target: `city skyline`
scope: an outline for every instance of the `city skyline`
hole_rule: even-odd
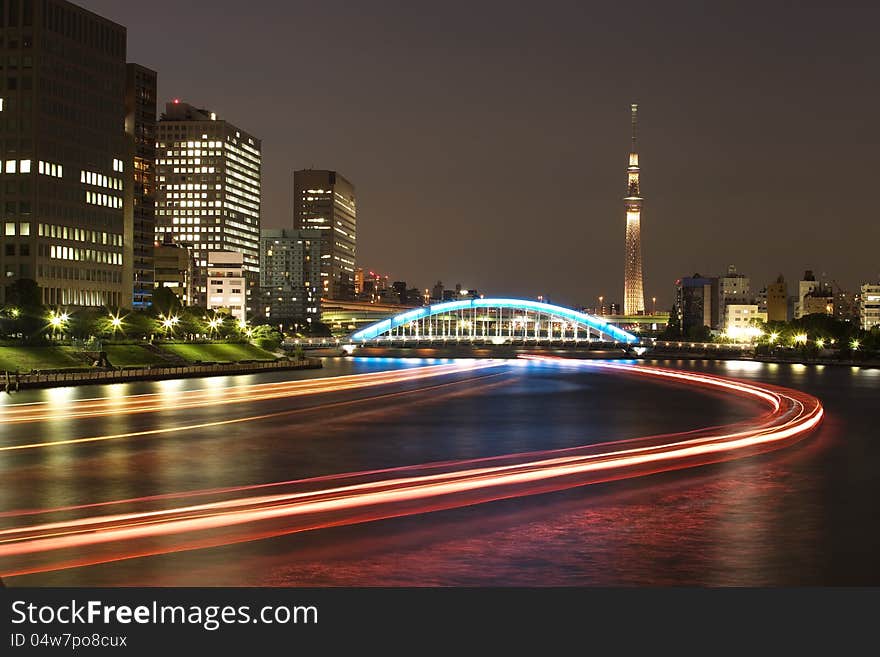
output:
[[[711,17],[681,6],[587,9],[567,4],[540,15],[507,6],[499,15],[490,3],[472,6],[464,22],[453,4],[424,12],[400,7],[349,8],[336,25],[342,45],[326,52],[306,26],[341,18],[330,8],[268,6],[253,15],[236,3],[219,3],[215,12],[158,1],[150,15],[110,0],[85,0],[82,5],[129,26],[129,58],[159,71],[160,103],[178,95],[212,108],[242,125],[257,125],[266,144],[264,226],[289,227],[291,172],[304,167],[332,167],[358,183],[363,229],[358,260],[413,282],[456,281],[498,293],[543,294],[574,304],[620,295],[619,160],[629,136],[619,111],[633,97],[650,109],[641,145],[643,162],[651,169],[651,223],[644,228],[645,294],[669,308],[674,281],[683,275],[721,271],[732,262],[756,281],[793,280],[806,268],[828,273],[850,289],[880,274],[867,239],[834,247],[821,238],[829,231],[852,236],[871,231],[854,190],[871,187],[872,168],[856,166],[876,138],[866,108],[876,104],[878,91],[865,84],[878,59],[868,31],[877,10],[826,11],[813,7],[766,6],[758,22],[744,9],[716,10]],[[553,218],[566,237],[547,249],[534,249],[534,231]],[[247,47],[228,49],[220,38],[232,20],[247,37]],[[287,83],[290,61],[300,62],[294,84]],[[489,249],[501,231],[505,236],[504,249]],[[191,47],[193,29],[200,33],[198,51]],[[407,94],[395,93],[400,80],[406,81]],[[437,246],[426,252],[419,245],[430,239]],[[176,20],[168,23],[161,15],[173,9]],[[158,33],[164,34],[162,49],[154,44]],[[444,45],[454,35],[455,49]]]
[[[880,532],[867,524],[880,493],[880,444],[871,410],[880,390],[880,234],[871,204],[879,48],[872,32],[880,12],[807,4],[589,3],[561,0],[534,8],[507,2],[378,3],[122,3],[117,0],[0,0],[0,386],[0,454],[0,590],[12,589],[11,648],[200,645],[285,646],[322,617],[321,636],[363,637],[407,615],[380,604],[376,621],[346,591],[442,588],[462,598],[483,587],[574,591],[590,587],[706,588],[861,587],[880,583]],[[588,609],[565,596],[554,605],[535,599],[488,614],[565,624]],[[450,598],[438,618],[482,620]]]

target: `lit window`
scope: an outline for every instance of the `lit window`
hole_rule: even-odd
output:
[[[16,224],[8,221],[5,225],[5,236],[13,236],[17,233],[15,231],[16,229]]]

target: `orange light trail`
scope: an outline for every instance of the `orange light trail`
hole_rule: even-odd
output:
[[[68,401],[63,409],[54,408],[53,402],[38,402],[0,406],[0,420],[3,424],[97,418],[102,416],[180,410],[199,407],[260,401],[349,390],[374,386],[401,383],[427,378],[503,365],[502,361],[480,360],[471,362],[458,361],[452,363],[370,373],[291,381],[199,389],[175,392],[173,397],[166,393],[154,393],[116,397],[107,397]]]
[[[771,409],[755,419],[720,427],[554,450],[321,477],[311,479],[166,496],[162,498],[181,501],[171,508],[87,516],[0,530],[0,571],[10,576],[241,542],[302,531],[440,510],[720,462],[784,447],[799,440],[820,423],[824,412],[819,399],[798,391],[703,374],[634,365],[528,357],[567,365],[595,367],[719,390],[757,400]],[[195,503],[190,500],[200,494],[236,495],[227,499]]]

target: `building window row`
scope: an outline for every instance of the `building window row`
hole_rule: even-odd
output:
[[[26,174],[31,173],[32,162],[29,158],[24,160],[10,160],[0,161],[0,173],[13,174],[19,173],[22,174]]]
[[[58,225],[42,223],[38,225],[38,235],[42,237],[48,237],[73,241],[79,241],[97,244],[121,247],[123,244],[123,236],[119,234]]]
[[[123,202],[121,198],[112,195],[95,193],[86,190],[85,197],[86,202],[90,204],[111,208],[118,209],[122,208]]]
[[[42,161],[38,161],[38,173],[44,175],[61,178],[63,177],[63,166],[59,164]]]
[[[50,257],[54,259],[102,263],[100,264],[122,265],[122,254],[118,253],[73,247],[50,245]]]
[[[4,232],[5,236],[14,236],[17,234],[21,236],[30,236],[30,223],[25,222],[17,224],[14,222],[6,222]],[[18,233],[16,233],[16,226],[18,229]]]
[[[84,170],[81,170],[81,183],[121,191],[123,188],[123,184],[122,179]]]

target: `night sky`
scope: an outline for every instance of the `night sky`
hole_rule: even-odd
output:
[[[641,104],[642,226],[646,297],[658,296],[658,308],[668,308],[677,276],[723,272],[730,262],[752,277],[755,289],[782,272],[793,284],[807,267],[847,287],[880,277],[880,232],[877,206],[880,9],[842,9],[837,2],[724,3],[624,2],[298,2],[206,0],[133,2],[81,0],[77,3],[127,26],[129,59],[158,70],[160,107],[174,96],[212,110],[264,140],[264,227],[291,226],[292,170],[306,167],[337,169],[358,187],[358,264],[425,288],[438,279],[493,294],[545,295],[558,302],[591,305],[598,295],[621,302],[623,282],[625,168],[629,146],[629,103]]]

